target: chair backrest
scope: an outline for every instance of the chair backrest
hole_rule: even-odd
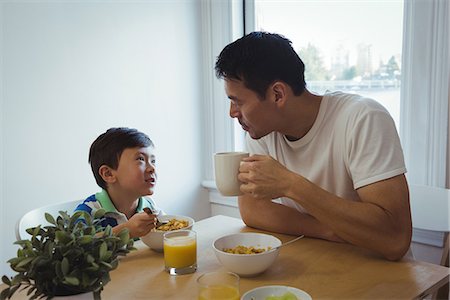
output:
[[[448,232],[450,231],[449,209],[450,203],[450,189],[418,185],[410,185],[410,200],[412,217],[413,227],[419,229],[435,231]]]
[[[18,221],[15,228],[17,240],[24,239],[28,238],[30,235],[26,231],[27,228],[38,226],[40,224],[45,225],[49,225],[45,218],[45,212],[49,213],[56,218],[59,214],[59,211],[67,211],[71,215],[78,204],[82,203],[82,200],[73,200],[75,201],[64,202],[45,206],[34,209],[24,214]]]
[[[450,242],[449,238],[450,226],[449,214],[450,198],[450,189],[417,185],[410,185],[410,201],[413,227],[419,229],[444,232],[444,240],[440,264],[447,267],[449,266],[449,248]],[[432,299],[448,299],[449,293],[448,283],[431,296]]]

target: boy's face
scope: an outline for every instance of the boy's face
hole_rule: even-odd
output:
[[[118,188],[122,190],[120,191],[136,198],[147,195],[152,195],[154,192],[154,187],[156,183],[155,158],[152,147],[136,147],[134,148],[128,148],[123,151],[119,159],[118,169],[114,170],[116,180],[115,184],[117,189]]]

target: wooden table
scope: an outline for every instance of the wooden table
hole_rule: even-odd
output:
[[[306,238],[282,248],[276,261],[267,271],[254,278],[241,278],[240,285],[241,295],[252,288],[265,285],[287,285],[296,287],[305,291],[315,299],[412,299],[421,298],[437,289],[449,281],[449,269],[429,263],[404,259],[399,262],[390,262],[367,251],[347,244],[335,243],[317,239]],[[211,245],[216,238],[231,233],[255,231],[262,232],[245,226],[240,219],[223,216],[215,216],[197,222],[193,228],[197,233],[198,251],[198,269],[196,273],[178,276],[171,276],[164,271],[163,254],[152,251],[139,241],[134,244],[139,249],[132,252],[120,261],[119,267],[111,273],[112,281],[107,285],[102,293],[102,299],[196,299],[197,295],[196,279],[205,272],[225,270],[216,258]],[[284,242],[290,240],[292,236],[271,233]]]

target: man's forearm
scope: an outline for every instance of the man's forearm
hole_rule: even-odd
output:
[[[411,225],[409,207],[407,199],[408,192],[406,182],[401,175],[363,188],[358,192],[365,201],[350,201],[331,194],[303,178],[299,176],[297,181],[289,192],[289,197],[304,207],[312,215],[335,232],[339,236],[350,243],[373,250],[392,260],[400,259],[409,247],[411,235]]]
[[[343,241],[338,237],[328,228],[313,217],[307,214],[298,211],[289,207],[267,200],[257,200],[249,196],[244,195],[239,197],[239,207],[242,218],[246,225],[256,228],[270,231],[293,235],[299,235],[303,234],[307,236],[324,239],[332,241]]]

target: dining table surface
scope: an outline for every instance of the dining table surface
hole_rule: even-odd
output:
[[[314,299],[419,299],[435,291],[449,281],[449,268],[425,262],[404,258],[399,261],[389,261],[368,250],[344,243],[338,243],[312,238],[305,238],[281,248],[275,262],[264,272],[254,277],[240,277],[240,295],[254,288],[269,285],[280,285],[291,286],[305,291]],[[220,215],[197,221],[192,228],[197,234],[197,261],[198,267],[195,273],[183,275],[169,275],[164,269],[164,254],[152,250],[140,241],[135,242],[136,250],[130,252],[127,256],[120,259],[118,268],[111,272],[111,281],[105,287],[101,295],[103,299],[197,299],[197,285],[196,280],[201,274],[214,271],[227,271],[217,259],[212,246],[214,240],[224,235],[242,232],[262,232],[277,236],[283,243],[292,240],[293,236],[259,230],[246,226],[241,219]],[[20,293],[12,299],[26,299],[25,293]]]

